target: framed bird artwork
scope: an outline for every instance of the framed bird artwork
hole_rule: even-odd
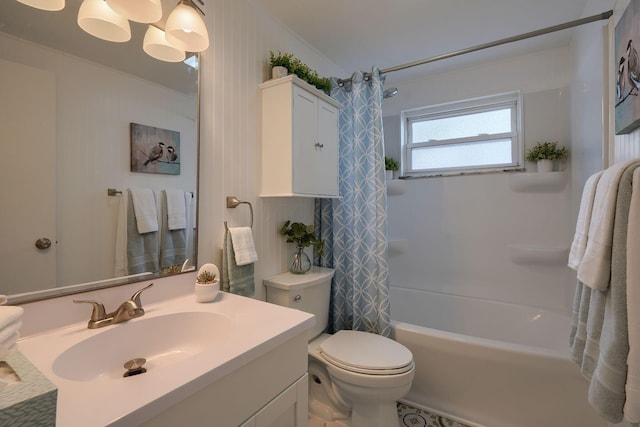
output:
[[[131,171],[135,172],[180,175],[180,133],[176,131],[168,130],[135,123],[130,123],[131,147]]]
[[[618,22],[615,29],[615,134],[628,134],[640,126],[640,60],[638,54],[640,47],[640,0],[632,0]]]

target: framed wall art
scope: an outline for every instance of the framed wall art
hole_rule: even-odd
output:
[[[135,172],[180,175],[180,132],[158,128],[135,123],[130,123],[131,147],[131,171]]]
[[[615,28],[615,86],[615,134],[627,134],[640,126],[640,61],[638,55],[640,48],[640,0],[632,0],[621,17]]]

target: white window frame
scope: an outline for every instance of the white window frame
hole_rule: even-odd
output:
[[[402,157],[401,164],[402,175],[407,177],[428,176],[457,175],[470,173],[497,172],[520,170],[524,168],[524,160],[522,120],[522,96],[519,90],[500,94],[407,110],[401,112]],[[448,168],[412,169],[412,150],[417,148],[442,145],[480,142],[496,139],[511,139],[512,158],[510,163],[488,165],[455,167]],[[421,142],[416,143],[412,142],[411,123],[427,120],[458,116],[505,108],[506,107],[512,108],[512,132],[451,139]]]

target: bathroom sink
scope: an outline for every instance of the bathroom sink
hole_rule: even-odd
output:
[[[70,347],[56,357],[53,363],[53,372],[59,377],[74,381],[101,381],[106,380],[131,381],[123,376],[127,371],[123,366],[127,361],[138,358],[147,359],[144,368],[148,371],[143,375],[151,375],[162,372],[164,368],[203,352],[230,336],[233,323],[227,316],[209,312],[181,312],[147,318],[143,317],[119,324],[110,326],[101,331],[89,336]]]

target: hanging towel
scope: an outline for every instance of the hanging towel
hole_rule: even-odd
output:
[[[254,264],[252,263],[241,266],[236,265],[233,243],[229,229],[225,230],[222,259],[222,275],[221,290],[245,296],[249,296],[253,295],[255,290],[254,279]]]
[[[10,324],[0,330],[0,348],[4,348],[7,349],[13,345],[19,334],[19,331],[22,326],[22,320],[16,320]]]
[[[590,224],[597,183],[604,171],[600,171],[588,178],[584,186],[582,196],[575,232],[569,255],[568,266],[577,271],[587,246],[589,228]]]
[[[627,234],[627,301],[629,352],[627,359],[628,368],[626,390],[626,400],[624,408],[624,415],[626,420],[633,423],[640,423],[640,260],[640,168],[636,168],[633,175],[633,189],[629,214],[629,220]]]
[[[176,265],[182,265],[186,258],[186,227],[174,230],[170,230],[169,201],[169,193],[165,189],[161,202],[161,222],[162,226],[160,240],[160,268],[164,269]],[[181,191],[180,198],[184,209],[185,198],[184,200],[184,192]]]
[[[253,239],[252,230],[250,227],[234,227],[229,229],[232,241],[236,264],[241,266],[256,262],[258,258],[255,248]]]
[[[116,228],[114,273],[114,277],[120,277],[128,275],[127,254],[127,206],[128,196],[126,192],[119,196],[119,202]]]
[[[579,265],[577,278],[585,285],[594,289],[605,290],[609,286],[611,267],[611,249],[613,234],[613,226],[619,182],[624,171],[629,167],[638,163],[638,159],[614,165],[605,170],[597,184],[589,228],[587,246],[583,257]]]
[[[185,192],[181,190],[165,190],[167,207],[168,227],[169,230],[176,230],[185,229],[187,226],[186,207]]]
[[[128,274],[135,274],[147,272],[155,272],[159,271],[159,235],[158,231],[139,234],[135,217],[131,191],[129,191],[127,207],[127,256]]]
[[[194,212],[194,198],[195,198],[194,194],[189,192],[185,192],[185,214],[187,219],[186,236],[186,252],[185,256],[187,260],[193,261],[195,258],[195,230],[194,230],[196,222]]]
[[[616,201],[612,240],[611,263],[611,283],[607,292],[602,329],[599,346],[600,350],[600,355],[589,386],[588,397],[589,403],[599,414],[610,422],[617,423],[623,421],[623,410],[626,397],[625,387],[627,376],[627,358],[629,351],[626,292],[627,237],[627,232],[632,191],[632,179],[635,166],[631,166],[625,169],[619,181]]]
[[[152,190],[144,188],[145,189],[131,189],[130,191],[132,199],[138,232],[141,234],[158,231],[159,231],[157,210],[155,196]]]
[[[22,307],[14,306],[0,306],[0,331],[17,321],[23,316],[24,310]]]

